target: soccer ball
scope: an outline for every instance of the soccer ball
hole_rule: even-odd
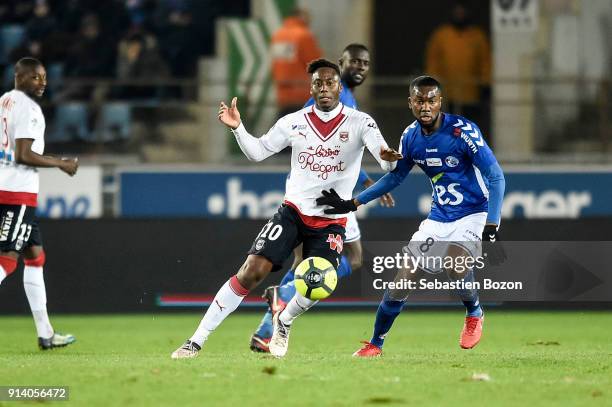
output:
[[[321,257],[309,257],[301,262],[295,270],[295,276],[294,280],[296,290],[303,296],[312,300],[319,300],[327,298],[335,290],[337,283],[337,274],[335,269],[329,261]]]

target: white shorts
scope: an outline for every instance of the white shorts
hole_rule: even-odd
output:
[[[421,257],[425,258],[425,262],[422,263],[420,268],[429,273],[436,274],[441,272],[440,261],[433,261],[433,257],[442,258],[446,256],[450,241],[454,245],[459,246],[466,250],[471,257],[475,258],[481,255],[481,238],[486,221],[487,215],[486,211],[466,216],[453,222],[440,222],[427,219],[421,222],[418,231],[414,233],[408,245],[403,248],[404,253],[417,257]],[[432,261],[426,261],[429,256]]]
[[[353,242],[359,240],[361,236],[360,231],[355,212],[349,212],[347,215],[347,222],[345,230],[345,238],[344,242],[347,243]]]

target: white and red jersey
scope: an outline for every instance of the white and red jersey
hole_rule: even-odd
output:
[[[255,143],[242,125],[234,131],[239,144],[247,157],[256,161],[261,160],[290,146],[292,150],[291,169],[286,185],[285,202],[299,211],[302,215],[329,218],[345,218],[346,214],[338,215],[328,215],[323,212],[325,208],[316,204],[316,198],[321,196],[321,190],[335,189],[342,199],[351,199],[353,190],[359,175],[364,147],[368,149],[386,171],[393,169],[393,164],[379,159],[380,149],[388,147],[374,120],[367,114],[340,104],[330,112],[323,112],[313,106],[309,106],[279,119],[273,127]]]
[[[36,168],[15,163],[15,154],[16,138],[33,139],[32,151],[42,155],[44,151],[44,142],[45,120],[40,106],[22,91],[13,90],[6,93],[0,98],[0,204],[36,206],[37,196],[39,189],[39,176]]]

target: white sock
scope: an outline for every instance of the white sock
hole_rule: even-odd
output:
[[[249,291],[242,287],[235,276],[234,276],[223,285],[217,293],[207,310],[198,327],[190,339],[191,341],[197,343],[200,347],[208,337],[212,331],[216,329],[226,317],[236,309]]]
[[[4,279],[4,277],[5,279],[7,275],[3,267],[0,264],[0,284]]]
[[[29,266],[24,267],[23,279],[25,292],[28,299],[36,327],[38,337],[45,338],[49,338],[53,336],[54,332],[48,317],[46,305],[47,301],[45,285],[43,275],[43,267]]]
[[[305,312],[310,308],[315,305],[318,301],[314,301],[307,298],[296,292],[293,298],[289,302],[286,307],[279,316],[279,320],[286,325],[290,325],[294,320],[298,316]]]

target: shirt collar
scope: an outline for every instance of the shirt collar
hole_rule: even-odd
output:
[[[316,103],[313,107],[313,111],[317,116],[318,118],[324,122],[327,122],[333,119],[341,112],[343,108],[343,104],[342,103],[338,103],[338,105],[332,111],[326,112],[320,110],[316,107]]]

